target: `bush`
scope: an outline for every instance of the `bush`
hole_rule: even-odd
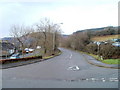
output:
[[[118,50],[118,47],[116,47],[110,44],[102,44],[104,45],[100,45],[100,49],[99,54],[101,57],[102,55],[104,59],[109,59],[116,58],[120,57],[119,54],[120,56],[120,50],[119,52],[120,48]]]
[[[86,48],[86,52],[91,53],[96,55],[98,50],[98,48],[97,44],[88,44]]]
[[[99,50],[98,52],[98,48],[97,44],[88,44],[86,47],[86,52],[93,54],[98,55],[103,57],[103,59],[116,59],[120,58],[120,47],[116,47],[110,44],[102,44],[99,46]]]
[[[115,52],[112,57],[112,58],[117,59],[119,58],[120,60],[120,47],[114,47],[115,51]]]

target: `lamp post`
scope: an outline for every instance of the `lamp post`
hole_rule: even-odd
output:
[[[56,34],[57,30],[55,28],[55,32],[53,32],[53,51],[55,51],[56,43]],[[63,24],[64,23],[58,23],[58,24],[54,24],[54,27],[59,24]]]

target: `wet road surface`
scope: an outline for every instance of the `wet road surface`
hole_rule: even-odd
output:
[[[31,64],[17,67],[7,69],[3,69],[2,72],[2,87],[5,88],[118,88],[118,69],[114,69],[99,67],[89,64],[85,59],[83,55],[77,52],[70,50],[61,48],[62,54],[59,56],[52,58],[48,60]]]

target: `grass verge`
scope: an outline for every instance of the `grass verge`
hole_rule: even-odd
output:
[[[43,59],[48,59],[53,57],[55,56],[45,56],[47,57],[43,57]]]
[[[102,63],[111,64],[120,64],[120,59],[106,59],[102,60],[98,55],[88,54],[90,55],[96,59],[102,62]]]
[[[111,64],[120,64],[120,59],[106,59],[102,60],[99,56],[91,54],[88,54],[94,57],[96,59],[102,62],[102,63]]]
[[[120,59],[105,59],[107,60],[103,60],[102,62],[108,64],[120,64]]]
[[[61,54],[63,53],[60,51],[54,55],[50,56],[44,56],[43,59],[47,59],[52,58]]]
[[[98,55],[91,54],[84,52],[80,51],[80,53],[83,53],[89,55],[93,57],[97,60],[103,62],[101,63],[110,64],[120,64],[120,59],[106,59],[102,60]]]

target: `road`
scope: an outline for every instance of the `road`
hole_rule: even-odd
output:
[[[77,52],[70,50],[61,48],[61,50],[63,53],[59,56],[52,58],[48,60],[32,64],[16,67],[2,70],[2,87],[5,88],[118,88],[118,69],[114,69],[99,67],[89,64],[85,59],[83,55]]]

